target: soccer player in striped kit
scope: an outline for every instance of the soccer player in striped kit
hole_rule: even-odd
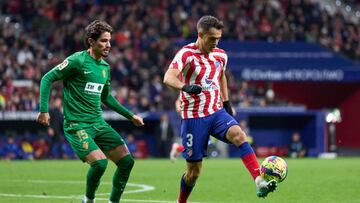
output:
[[[233,114],[227,90],[227,80],[225,74],[227,62],[227,55],[225,51],[217,47],[222,34],[223,23],[213,16],[203,16],[197,23],[198,37],[196,42],[188,44],[179,50],[170,65],[164,77],[164,83],[170,87],[180,90],[181,108],[181,131],[182,143],[184,147],[183,155],[187,162],[187,168],[180,181],[180,193],[178,199],[178,203],[186,203],[189,196],[200,174],[202,166],[202,159],[207,156],[206,152],[209,135],[227,143],[236,145],[239,149],[241,153],[241,159],[254,180],[256,187],[256,193],[258,197],[265,197],[277,187],[276,181],[265,181],[260,175],[259,164],[252,148],[247,141],[247,136],[238,123],[232,116]]]

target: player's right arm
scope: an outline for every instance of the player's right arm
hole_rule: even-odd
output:
[[[169,68],[166,72],[164,76],[164,78],[163,82],[168,86],[181,91],[184,86],[186,84],[179,80],[180,71],[177,69],[173,68]]]
[[[36,121],[43,125],[49,126],[50,120],[50,116],[48,112],[48,103],[50,96],[52,83],[56,81],[61,80],[71,75],[75,75],[77,69],[75,68],[79,67],[79,59],[75,57],[72,55],[66,59],[60,64],[56,66],[43,76],[41,80],[40,87],[40,104],[39,113],[37,117]]]
[[[186,84],[179,79],[179,76],[184,67],[186,66],[188,57],[184,57],[185,54],[183,50],[180,50],[176,55],[173,60],[169,67],[164,76],[163,82],[168,86],[178,90],[181,90],[190,94],[190,93],[195,94],[200,94],[202,90],[203,89],[199,86],[194,84]]]

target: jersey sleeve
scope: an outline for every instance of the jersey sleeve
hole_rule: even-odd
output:
[[[189,61],[191,53],[191,52],[186,50],[186,49],[183,48],[179,50],[173,59],[169,67],[169,69],[177,69],[181,72]]]
[[[227,67],[228,59],[228,57],[225,51],[224,53],[224,60],[223,64],[224,62],[223,67],[223,71],[225,71]]]
[[[81,63],[81,58],[77,57],[76,55],[72,55],[64,60],[64,61],[53,68],[47,73],[42,77],[40,85],[40,112],[48,112],[48,103],[50,95],[52,83],[59,80],[64,80],[72,76],[72,77],[78,73],[76,72],[80,69]]]

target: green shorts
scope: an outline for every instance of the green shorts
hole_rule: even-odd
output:
[[[122,138],[110,125],[105,122],[96,123],[89,125],[90,124],[74,123],[69,123],[64,126],[64,133],[67,140],[70,144],[72,148],[80,159],[84,161],[86,156],[92,151],[100,149],[106,154],[110,150],[117,147],[117,146],[125,144],[124,140]]]

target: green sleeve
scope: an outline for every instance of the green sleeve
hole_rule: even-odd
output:
[[[60,64],[56,66],[43,76],[41,80],[40,87],[40,104],[39,111],[42,112],[48,112],[48,103],[50,96],[52,83],[56,81],[65,79],[72,75],[76,74],[76,70],[78,66],[79,68],[78,58],[70,56],[66,59]]]
[[[106,84],[103,90],[101,97],[102,97],[102,101],[106,106],[120,114],[126,118],[130,120],[133,117],[134,113],[133,113],[122,105],[118,101],[115,97],[111,95],[110,90],[110,86],[107,84]]]

